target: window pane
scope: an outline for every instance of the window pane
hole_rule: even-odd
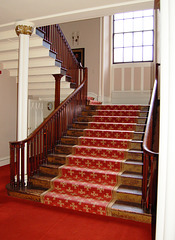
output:
[[[114,17],[115,20],[119,19],[123,19],[123,13],[117,13],[119,14],[115,14]]]
[[[133,60],[136,61],[142,61],[142,47],[134,47],[133,50]]]
[[[147,32],[143,32],[143,45],[153,45],[153,31],[145,31]]]
[[[153,17],[144,17],[143,20],[143,30],[152,30],[153,28]]]
[[[134,13],[134,17],[142,17],[143,15],[143,11],[135,11]]]
[[[125,20],[127,18],[133,18],[133,12],[126,12],[125,14],[124,12],[124,16]]]
[[[114,49],[114,62],[123,62],[123,48],[116,48],[118,49]]]
[[[153,59],[153,46],[147,46],[143,47],[143,61],[152,61]]]
[[[138,31],[143,30],[142,18],[135,18],[134,21],[134,31]]]
[[[114,22],[114,32],[116,32],[114,33],[123,32],[123,20],[118,20]]]
[[[124,32],[128,32],[133,31],[133,19],[128,19],[124,20]]]
[[[114,15],[114,51],[114,62],[118,63],[127,62],[153,61],[154,48],[153,43],[154,45],[154,10],[152,9],[147,10],[141,10],[133,12],[118,13]]]
[[[134,35],[134,46],[142,46],[142,32],[135,32]]]
[[[124,62],[132,62],[132,47],[128,47],[130,48],[124,48]]]
[[[153,13],[153,9],[147,9],[149,10],[144,10],[143,13],[144,16],[151,16],[152,15],[153,17],[154,11]]]
[[[114,48],[121,47],[123,47],[123,34],[115,34],[114,37]]]
[[[124,47],[127,47],[132,46],[133,43],[132,38],[132,33],[125,33],[124,36]]]

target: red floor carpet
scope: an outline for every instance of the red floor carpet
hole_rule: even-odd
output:
[[[23,200],[10,197],[7,195],[5,187],[9,180],[9,166],[0,167],[0,240],[30,240],[28,239],[36,240],[109,240],[151,240],[151,225],[146,224],[107,217],[88,214],[79,213],[69,210],[51,207],[30,201]]]

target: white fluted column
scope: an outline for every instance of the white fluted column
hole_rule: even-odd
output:
[[[18,83],[18,134],[17,132],[18,138],[17,136],[18,141],[23,140],[27,137],[27,118],[28,90],[28,75],[29,55],[29,36],[32,34],[33,30],[33,24],[29,22],[17,22],[16,25],[16,32],[19,37],[19,67],[18,72],[19,76]]]

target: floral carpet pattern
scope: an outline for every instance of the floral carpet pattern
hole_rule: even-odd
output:
[[[132,105],[98,105],[96,112],[96,114],[92,117],[93,121],[88,123],[88,128],[84,130],[84,136],[78,138],[78,145],[73,146],[72,154],[67,156],[66,164],[60,167],[58,177],[54,178],[52,182],[52,188],[42,196],[42,202],[46,204],[95,214],[108,215],[108,207],[113,199],[113,193],[118,184],[118,176],[121,170],[121,163],[126,160],[128,151],[136,126],[140,111],[140,106]]]

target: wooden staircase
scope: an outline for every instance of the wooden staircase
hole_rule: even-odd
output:
[[[151,214],[145,213],[144,212],[141,205],[142,201],[142,182],[143,176],[142,172],[143,160],[143,155],[142,146],[148,110],[148,106],[141,106],[134,132],[132,132],[132,139],[129,139],[129,149],[126,153],[125,160],[121,161],[120,171],[118,175],[118,182],[113,191],[113,196],[108,208],[108,215],[115,217],[129,219],[142,222],[151,223]],[[11,188],[10,185],[7,186],[8,194],[12,196],[26,199],[41,202],[42,194],[50,188],[52,187],[52,181],[59,173],[59,168],[65,164],[67,156],[74,153],[74,149],[81,141],[81,137],[86,135],[86,131],[90,128],[90,123],[93,122],[93,116],[97,114],[96,111],[100,110],[101,106],[99,105],[87,105],[85,110],[74,120],[72,126],[68,128],[65,134],[61,138],[60,143],[55,146],[53,153],[47,155],[47,163],[40,165],[38,173],[30,177],[29,182],[29,187],[25,187],[16,189]],[[96,130],[100,132],[100,129]]]

